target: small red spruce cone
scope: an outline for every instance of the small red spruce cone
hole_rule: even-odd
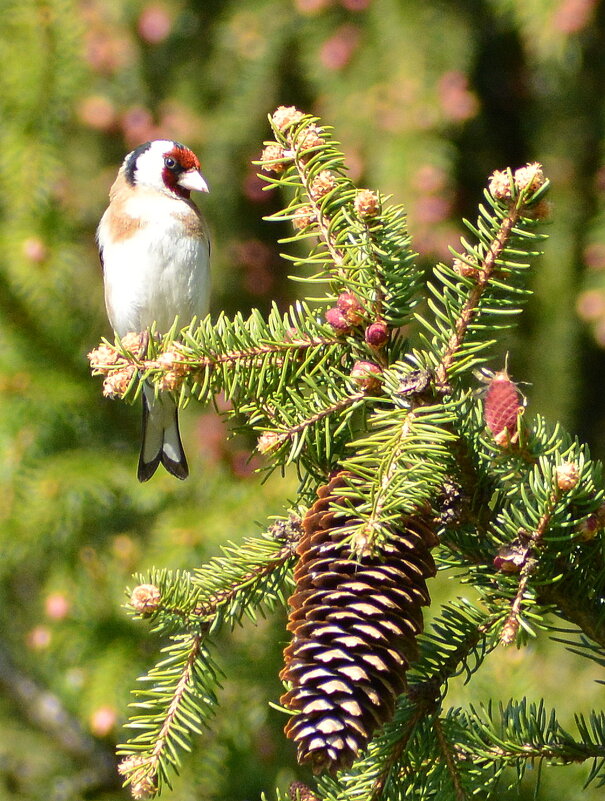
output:
[[[318,491],[318,499],[303,519],[303,533],[296,550],[299,558],[294,574],[296,588],[289,600],[291,610],[288,627],[294,637],[284,652],[285,665],[279,677],[291,686],[280,700],[293,714],[285,728],[286,735],[297,743],[299,763],[309,763],[316,774],[326,770],[332,773],[350,766],[378,727],[392,717],[397,696],[406,688],[405,672],[417,654],[416,637],[423,627],[421,607],[430,601],[425,579],[435,574],[435,566],[429,549],[436,544],[436,538],[427,520],[420,516],[402,519],[393,529],[389,542],[374,547],[372,553],[356,558],[351,551],[351,529],[358,521],[353,515],[336,517],[329,505],[338,501],[348,475],[340,472]]]
[[[484,420],[498,445],[505,446],[510,442],[516,441],[518,437],[518,430],[519,418],[523,405],[517,385],[512,381],[507,372],[503,370],[494,374],[489,382],[484,401]]]

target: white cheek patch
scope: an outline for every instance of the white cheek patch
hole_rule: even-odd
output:
[[[135,184],[161,190],[165,189],[162,175],[164,167],[164,155],[173,148],[174,144],[170,141],[166,140],[155,140],[147,150],[140,154],[137,160],[134,176]]]

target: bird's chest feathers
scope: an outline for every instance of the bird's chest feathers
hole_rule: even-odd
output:
[[[101,223],[99,237],[103,252],[108,308],[113,308],[114,325],[115,329],[141,330],[155,320],[160,330],[164,330],[171,325],[176,313],[185,318],[205,313],[207,305],[208,241],[200,217],[190,205],[180,200],[143,194],[114,199]]]
[[[174,200],[168,197],[143,195],[129,197],[120,203],[112,204],[110,216],[108,222],[111,229],[111,237],[116,244],[120,243],[127,244],[131,239],[133,246],[160,260],[170,261],[192,246],[195,250],[199,240],[204,238],[204,233],[199,216],[192,207],[180,200]]]
[[[101,224],[100,237],[106,260],[120,263],[118,269],[129,270],[142,270],[155,281],[160,281],[165,277],[170,279],[171,274],[195,269],[207,246],[207,241],[201,220],[194,208],[183,201],[155,194],[151,195],[143,193],[113,200]]]

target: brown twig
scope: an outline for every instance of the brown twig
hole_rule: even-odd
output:
[[[358,533],[353,536],[352,540],[362,542],[367,550],[371,550],[378,527],[378,522],[382,517],[385,500],[389,487],[395,474],[401,469],[400,452],[403,448],[403,444],[410,433],[415,417],[414,412],[410,410],[401,427],[398,444],[391,450],[391,458],[381,478],[373,499],[373,508],[370,516],[360,524]]]
[[[196,634],[191,636],[191,647],[182,673],[176,687],[169,707],[153,749],[150,763],[155,776],[164,749],[167,738],[184,695],[191,682],[193,670],[193,666],[199,654],[202,640],[201,635]]]
[[[437,741],[453,786],[457,801],[465,801],[468,797],[462,785],[460,776],[455,759],[443,730],[441,719],[436,717],[433,723],[433,727],[436,735]]]
[[[199,655],[203,638],[201,634],[191,634],[190,639],[190,649],[182,673],[176,686],[167,712],[152,750],[128,756],[118,765],[118,770],[126,779],[126,783],[130,785],[131,793],[135,799],[147,798],[156,795],[158,791],[158,776],[160,771],[161,761],[171,728],[174,724],[183,698],[192,680],[194,664]]]
[[[364,391],[359,391],[340,400],[331,405],[320,410],[306,419],[282,432],[278,432],[278,436],[280,435],[291,440],[295,436],[324,418],[341,411],[353,405],[364,398],[368,394]]]
[[[287,354],[293,351],[303,351],[313,347],[320,347],[339,343],[338,337],[308,337],[302,334],[300,339],[293,339],[289,341],[251,347],[247,349],[230,351],[209,356],[198,357],[188,366],[185,354],[180,350],[182,346],[179,344],[180,355],[182,354],[184,367],[189,366],[196,369],[211,368],[219,365],[232,363],[240,361],[250,361],[274,354],[281,353]],[[132,362],[139,370],[156,369],[166,369],[158,359],[146,360],[133,358]]]
[[[515,225],[520,216],[521,206],[517,204],[512,206],[508,215],[503,220],[498,234],[491,244],[482,262],[477,268],[475,285],[470,292],[457,321],[435,372],[437,385],[446,386],[448,374],[456,353],[462,344],[472,320],[476,313],[478,304],[493,274],[497,260],[503,251]]]
[[[220,591],[215,592],[209,599],[195,607],[194,614],[202,618],[206,618],[215,613],[218,606],[226,603],[233,599],[241,590],[245,586],[252,581],[261,579],[280,567],[293,558],[295,543],[288,542],[280,550],[274,559],[269,562],[264,563],[249,571],[235,583],[230,587]]]
[[[338,277],[344,280],[348,277],[343,267],[345,259],[345,253],[337,247],[333,233],[330,227],[331,220],[324,212],[322,202],[313,196],[305,159],[299,154],[294,141],[293,146],[293,161],[305,191],[321,239],[325,245],[337,271]],[[367,222],[362,221],[365,234],[370,247],[366,249],[366,254],[373,264],[376,278],[375,297],[373,303],[372,315],[376,318],[380,317],[384,299],[380,283],[380,277],[381,273],[372,240],[372,233]],[[349,187],[353,187],[349,180]]]
[[[520,624],[520,614],[524,595],[531,576],[538,564],[538,560],[535,555],[538,546],[551,523],[553,512],[560,495],[558,489],[553,489],[546,508],[539,521],[534,532],[528,538],[527,554],[520,575],[517,591],[513,600],[510,611],[500,634],[500,642],[504,645],[509,645],[515,640]]]
[[[294,146],[293,153],[294,156],[293,161],[302,183],[305,189],[320,235],[341,278],[345,275],[342,267],[345,257],[343,252],[336,247],[329,226],[329,219],[323,212],[321,203],[313,198],[309,191],[309,184],[305,161],[302,159],[298,149]]]
[[[430,710],[430,706],[426,702],[417,704],[408,722],[402,735],[396,742],[378,777],[374,783],[369,801],[379,801],[381,798],[393,770],[398,764],[414,732],[414,729]]]

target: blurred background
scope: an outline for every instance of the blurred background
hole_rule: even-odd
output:
[[[101,381],[90,377],[86,355],[110,331],[104,315],[102,281],[93,235],[116,172],[126,152],[151,137],[176,138],[197,151],[212,193],[198,200],[210,222],[213,239],[213,310],[237,311],[293,301],[297,291],[275,239],[290,232],[262,220],[280,201],[263,187],[252,164],[269,134],[267,116],[278,104],[295,105],[334,126],[355,182],[389,193],[405,204],[421,265],[449,259],[448,246],[458,244],[462,216],[473,218],[490,172],[539,160],[553,183],[550,238],[534,275],[535,296],[517,332],[501,342],[492,367],[500,370],[509,351],[509,370],[524,386],[530,409],[577,432],[601,458],[605,453],[605,169],[602,150],[605,95],[605,6],[593,0],[163,0],[0,0],[0,770],[0,800],[126,799],[114,770],[113,746],[127,735],[121,729],[134,680],[153,663],[161,646],[142,623],[131,622],[122,608],[132,573],[157,567],[192,568],[217,552],[221,542],[256,533],[295,496],[295,480],[276,476],[261,487],[248,442],[229,437],[217,413],[191,404],[183,423],[192,476],[184,485],[161,472],[146,486],[135,481],[140,410],[101,397]],[[282,615],[226,635],[216,646],[225,675],[220,718],[187,759],[168,799],[253,799],[296,778],[308,780],[281,734],[282,716],[267,705],[281,694],[277,675],[286,638]],[[596,671],[542,638],[533,648],[497,652],[470,688],[452,685],[452,703],[523,695],[559,705],[562,722],[598,703]],[[597,789],[581,790],[585,769],[548,770],[539,798],[597,799]],[[466,591],[439,577],[431,590],[436,601]],[[510,798],[532,798],[533,775]]]

